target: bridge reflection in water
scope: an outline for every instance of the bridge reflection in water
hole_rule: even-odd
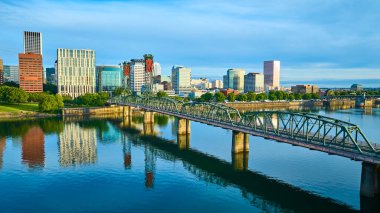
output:
[[[158,158],[174,162],[179,160],[183,162],[184,168],[195,175],[202,180],[225,187],[228,186],[238,187],[241,191],[243,197],[250,200],[251,204],[264,211],[274,212],[287,210],[305,212],[346,212],[355,211],[348,206],[340,203],[329,198],[322,197],[312,193],[252,171],[248,170],[248,151],[234,153],[232,147],[232,162],[230,163],[212,156],[190,148],[190,134],[177,134],[177,141],[168,140],[157,136],[153,134],[148,136],[143,129],[137,127],[133,122],[126,125],[125,120],[120,121],[113,121],[114,124],[124,132],[123,147],[131,147],[131,144],[138,146],[144,147],[145,159],[146,183],[146,187],[151,188],[154,184],[154,176],[157,157]],[[367,211],[371,212],[380,210],[378,199],[368,198],[361,197],[361,211]],[[177,129],[177,133],[181,131],[178,126],[179,121],[177,118],[173,124]],[[128,150],[129,159],[133,156],[129,148]],[[244,134],[243,141],[248,139]],[[233,133],[232,140],[237,136]]]

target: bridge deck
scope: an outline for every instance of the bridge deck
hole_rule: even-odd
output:
[[[285,134],[280,134],[280,130],[276,135],[272,132],[263,132],[248,126],[231,123],[220,121],[214,119],[204,118],[198,116],[194,116],[174,111],[170,111],[154,107],[146,106],[130,103],[115,103],[120,105],[129,106],[173,116],[190,120],[226,129],[233,130],[246,133],[251,135],[286,143],[311,149],[316,150],[330,154],[349,158],[353,160],[360,161],[377,164],[380,164],[380,156],[378,152],[371,153],[364,149],[363,152],[357,152],[353,151],[354,145],[345,147],[340,146],[337,144],[329,144],[327,145],[319,142],[313,141],[306,141],[305,143],[304,136],[300,137],[288,136]],[[360,143],[365,144],[365,142],[358,141],[359,146]],[[312,136],[310,133],[310,137]]]

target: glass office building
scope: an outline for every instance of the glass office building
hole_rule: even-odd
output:
[[[118,88],[123,86],[122,81],[123,83],[123,70],[121,66],[98,66],[96,67],[97,75],[97,91],[102,92],[111,92],[117,89]]]

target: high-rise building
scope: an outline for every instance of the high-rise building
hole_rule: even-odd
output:
[[[259,73],[248,73],[248,74],[244,76],[244,92],[250,92],[250,91],[258,93],[261,92],[265,91],[264,82],[264,75]]]
[[[232,89],[237,90],[241,92],[244,90],[244,80],[245,70],[241,69],[237,69],[236,68],[232,69],[228,69],[227,71],[227,75],[223,76],[223,85],[225,89],[231,88]]]
[[[8,65],[4,65],[4,81],[7,82],[14,82],[18,84],[19,84],[19,67],[17,66]]]
[[[270,89],[280,89],[280,61],[273,60],[271,61],[264,61],[264,79],[265,87],[267,87]]]
[[[56,84],[55,79],[55,69],[54,67],[52,68],[46,68],[46,81],[49,83]]]
[[[26,91],[27,92],[42,92],[43,90],[43,72],[42,59],[42,55],[33,53],[28,53],[24,54],[19,54],[19,80],[20,88]]]
[[[63,49],[59,48],[57,51],[57,58],[56,71],[57,79],[58,93],[62,95],[68,95],[74,98],[83,95],[87,93],[92,93],[96,92],[96,78],[95,51],[93,50],[81,49],[83,50],[73,49]]]
[[[183,95],[185,95],[191,92],[191,69],[183,66],[173,66],[172,69],[172,86],[176,94]]]
[[[3,84],[4,82],[4,72],[3,61],[0,57],[0,84]]]
[[[161,66],[158,62],[154,62],[154,69],[153,76],[156,76],[161,75]]]
[[[218,88],[219,89],[223,88],[223,81],[221,80],[215,80],[213,81],[212,82],[212,87],[214,88]]]
[[[122,81],[123,83],[123,70],[121,66],[97,66],[96,68],[98,79],[97,83],[97,87],[99,92],[111,92],[117,89],[118,88],[123,86]]]
[[[33,53],[42,55],[42,33],[40,32],[34,32],[24,31],[24,53]]]
[[[132,91],[137,92],[141,92],[141,89],[142,87],[145,83],[145,63],[144,59],[132,59],[130,65],[130,87]]]

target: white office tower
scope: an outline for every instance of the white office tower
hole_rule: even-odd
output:
[[[183,66],[173,66],[172,71],[172,86],[175,93],[180,95],[187,96],[185,95],[191,92],[191,69]]]
[[[142,87],[145,83],[145,63],[144,59],[132,59],[130,65],[130,86],[132,91],[137,92],[141,92],[141,89]]]
[[[83,95],[87,93],[96,93],[96,74],[95,51],[91,50],[62,49],[61,48],[57,50],[57,62],[56,69],[57,79],[58,93],[62,95],[68,95],[74,98]]]
[[[161,66],[158,62],[154,62],[154,69],[153,76],[156,76],[161,75]]]

